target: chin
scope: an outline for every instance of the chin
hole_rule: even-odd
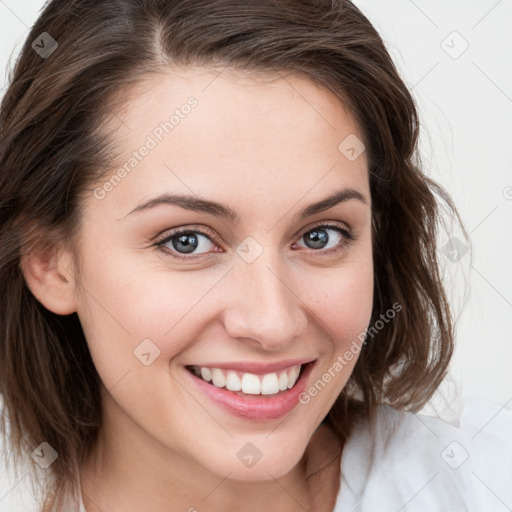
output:
[[[223,477],[229,475],[229,479],[241,481],[263,481],[281,477],[289,473],[301,460],[307,447],[310,438],[296,437],[292,439],[283,431],[281,436],[274,432],[251,436],[244,436],[232,439],[230,445],[211,454],[208,461],[204,461],[203,465],[213,472]]]

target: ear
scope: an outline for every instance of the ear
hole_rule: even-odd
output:
[[[71,254],[67,251],[54,246],[53,248],[46,248],[40,251],[34,250],[21,257],[20,266],[27,284],[33,295],[49,310],[60,315],[67,315],[76,312],[75,281],[71,273],[73,270]]]

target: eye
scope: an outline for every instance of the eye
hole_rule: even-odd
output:
[[[324,224],[315,227],[307,231],[301,236],[301,240],[304,239],[304,243],[306,248],[312,249],[316,252],[321,249],[325,252],[329,252],[340,250],[346,248],[356,237],[346,229],[338,225],[328,224]]]
[[[186,229],[177,228],[168,232],[153,244],[160,248],[169,256],[177,259],[190,260],[210,254],[213,252],[218,252],[218,245],[213,241],[216,237],[214,232],[204,227],[192,226]],[[322,224],[306,231],[300,238],[305,240],[305,245],[301,246],[321,254],[341,251],[347,248],[350,243],[357,237],[345,228],[334,224]]]
[[[165,238],[157,241],[155,245],[162,248],[167,253],[171,256],[180,259],[192,259],[196,256],[211,252],[216,246],[211,239],[215,237],[210,231],[205,229],[188,228],[186,229],[177,229],[165,234]]]

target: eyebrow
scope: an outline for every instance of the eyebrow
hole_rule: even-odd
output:
[[[199,198],[195,196],[165,193],[160,195],[141,204],[128,213],[125,217],[134,213],[150,209],[162,205],[175,205],[185,209],[209,214],[215,216],[227,218],[236,223],[240,222],[240,217],[239,213],[228,206],[222,204],[214,201]],[[300,220],[313,215],[327,210],[341,203],[354,199],[367,205],[367,200],[363,194],[352,188],[344,188],[321,200],[311,204],[298,212],[294,217]]]

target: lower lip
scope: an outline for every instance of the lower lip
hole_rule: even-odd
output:
[[[186,369],[183,370],[199,389],[217,404],[232,414],[239,417],[255,421],[262,421],[276,419],[281,417],[293,410],[299,402],[299,397],[306,387],[308,377],[312,370],[315,362],[311,362],[304,367],[300,376],[293,388],[287,390],[273,397],[265,397],[264,395],[240,396],[224,388],[218,388],[196,376]]]

